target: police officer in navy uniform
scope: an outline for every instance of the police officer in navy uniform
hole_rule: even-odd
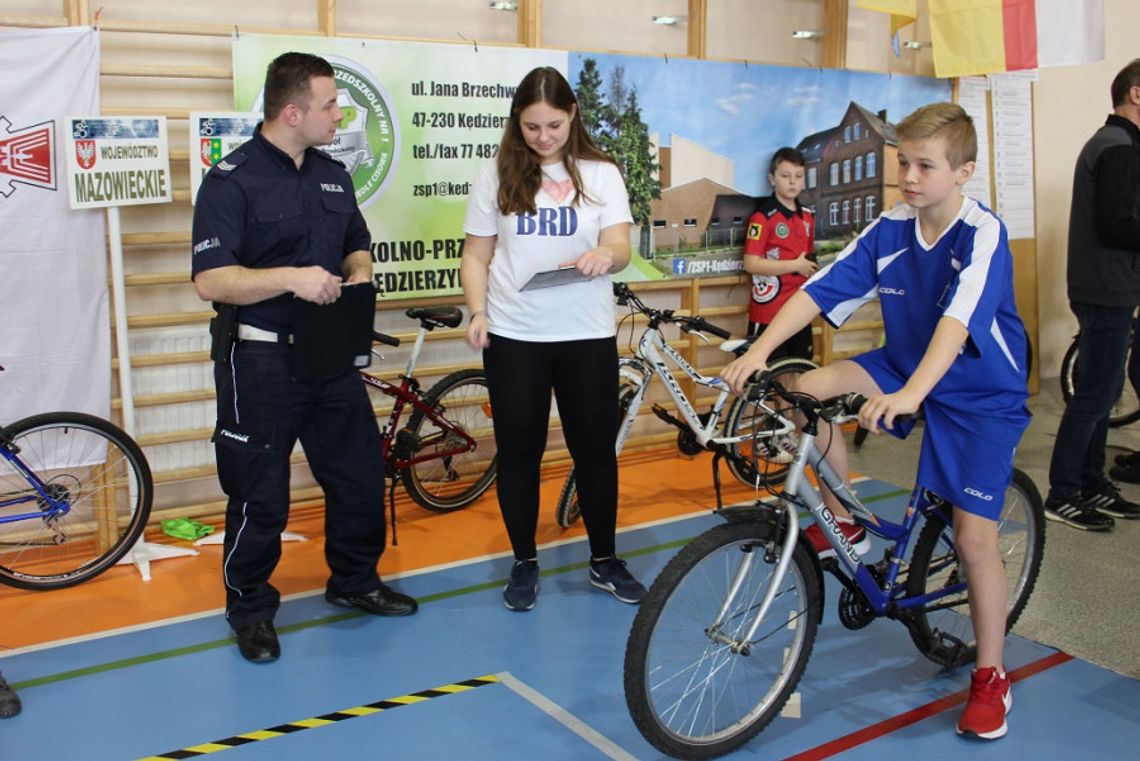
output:
[[[339,297],[341,284],[371,281],[370,234],[356,203],[350,177],[341,164],[315,147],[331,143],[341,117],[333,69],[323,58],[301,53],[283,53],[268,66],[264,90],[264,119],[251,140],[219,162],[202,181],[194,212],[192,277],[200,298],[214,302],[219,315],[213,328],[218,420],[213,438],[221,487],[228,497],[222,570],[226,596],[226,614],[242,655],[253,663],[277,660],[281,650],[272,621],[279,606],[279,592],[268,582],[280,556],[280,535],[286,525],[289,506],[290,454],[299,438],[309,464],[326,497],[326,559],[331,572],[325,595],[329,603],[388,617],[414,614],[417,601],[382,584],[376,567],[385,542],[380,434],[366,392],[355,371],[317,382],[293,379],[288,358],[294,298],[329,305]]]

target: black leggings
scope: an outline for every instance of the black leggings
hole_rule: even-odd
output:
[[[592,558],[604,558],[614,555],[617,500],[617,461],[614,449],[617,430],[618,358],[615,338],[552,342],[521,341],[492,335],[483,355],[490,396],[498,454],[497,485],[498,500],[516,560],[536,558],[535,536],[538,522],[540,470],[549,426],[551,389],[557,400],[565,441],[573,459],[581,514],[588,533]]]

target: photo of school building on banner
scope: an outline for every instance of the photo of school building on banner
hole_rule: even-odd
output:
[[[356,197],[371,232],[375,282],[381,298],[404,298],[460,294],[458,275],[466,204],[471,185],[482,165],[495,159],[516,86],[533,67],[548,66],[567,72],[567,53],[562,51],[391,41],[242,34],[233,41],[235,109],[261,113],[261,92],[267,65],[279,54],[289,51],[309,52],[326,58],[335,70],[342,119],[332,145],[323,148],[344,163],[352,178]]]
[[[759,199],[773,192],[766,178],[772,153],[786,145],[804,154],[806,187],[799,200],[816,212],[818,252],[824,255],[838,251],[881,212],[903,202],[896,181],[897,162],[895,124],[918,106],[951,99],[950,84],[946,80],[871,73],[585,53],[571,53],[570,77],[587,123],[601,147],[617,157],[625,170],[637,232],[632,268],[637,268],[641,279],[724,275],[742,271],[742,250],[747,222]]]

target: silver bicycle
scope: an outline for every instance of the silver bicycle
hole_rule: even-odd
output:
[[[615,283],[613,287],[618,304],[649,319],[632,357],[620,359],[618,408],[619,424],[615,448],[619,455],[634,425],[653,376],[660,380],[675,403],[680,419],[657,403],[651,409],[656,416],[678,429],[677,446],[683,454],[692,455],[705,451],[714,451],[713,478],[719,507],[720,503],[719,460],[724,459],[734,477],[752,488],[780,483],[786,476],[796,448],[796,434],[791,424],[755,402],[733,395],[728,385],[718,377],[703,375],[669,345],[661,330],[663,325],[676,325],[682,332],[695,334],[707,341],[705,333],[728,340],[729,332],[699,317],[649,307],[625,283]],[[561,527],[568,527],[580,518],[575,472],[572,468],[564,482],[556,508],[556,520]],[[715,390],[718,394],[710,409],[699,414],[670,368],[670,364],[698,385]],[[815,364],[804,359],[792,358],[772,363],[770,373],[779,381],[786,383],[794,376],[816,368]],[[738,356],[748,349],[749,341],[742,339],[721,343],[720,349]]]

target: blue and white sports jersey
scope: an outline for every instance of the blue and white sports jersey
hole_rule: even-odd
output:
[[[917,210],[903,205],[881,215],[829,265],[818,272],[803,286],[830,324],[839,327],[860,305],[879,297],[886,336],[885,352],[891,364],[905,377],[912,375],[925,353],[941,317],[955,318],[967,328],[970,335],[961,353],[927,398],[951,412],[971,419],[979,434],[1000,441],[1011,439],[1015,445],[1027,421],[1027,350],[1024,328],[1016,310],[1013,289],[1013,262],[1005,226],[988,208],[966,197],[957,218],[932,245],[924,242],[919,231]]]

